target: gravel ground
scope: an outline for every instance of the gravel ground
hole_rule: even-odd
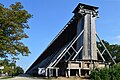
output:
[[[28,75],[25,74],[23,75],[24,74],[17,76],[13,78],[4,79],[0,79],[1,80],[90,80],[88,79],[82,79],[79,77],[72,77],[68,78],[64,77],[52,78],[47,79],[49,78],[44,79],[46,78],[34,77],[32,77]]]
[[[45,80],[43,79],[42,79],[34,77],[22,77],[18,76],[14,78],[4,79],[2,80]]]
[[[63,77],[55,78],[45,79],[34,77],[19,77],[18,75],[18,77],[6,79],[4,80],[89,80],[87,79],[75,78],[67,78]]]
[[[24,74],[22,74],[20,75],[12,78],[4,79],[0,79],[1,80],[46,80],[41,78],[36,77],[32,77],[28,75]],[[1,76],[1,78],[2,78],[2,77]]]
[[[45,79],[34,77],[20,77],[18,76],[14,78],[4,79],[0,79],[1,80],[88,80],[90,79],[86,79],[76,78],[67,78],[63,77],[55,78]]]

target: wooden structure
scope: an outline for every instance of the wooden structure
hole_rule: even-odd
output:
[[[106,66],[107,64],[105,61],[104,57],[102,55],[104,54],[105,50],[111,58],[114,63],[116,62],[114,60],[107,49],[100,38],[99,37],[96,32],[95,25],[95,20],[98,16],[98,7],[96,7],[84,4],[79,3],[78,5],[73,12],[74,14],[74,15],[71,19],[59,33],[46,49],[38,58],[30,67],[27,71],[26,73],[28,74],[44,76],[69,76],[67,77],[74,76],[88,76],[93,68],[101,68]],[[96,43],[96,35],[99,41],[100,39],[100,41],[104,48],[104,51],[102,52],[97,48]],[[102,60],[103,61],[99,61],[98,58],[98,53]]]

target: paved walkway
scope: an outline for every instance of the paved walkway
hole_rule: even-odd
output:
[[[24,74],[11,78],[5,79],[1,79],[4,77],[0,77],[0,80],[44,80],[44,79],[36,77],[32,77],[28,75]]]
[[[6,79],[2,79],[5,80],[45,80],[43,79],[42,79],[34,77],[25,77],[17,76],[17,77]]]
[[[0,79],[1,80],[90,80],[88,79],[82,79],[78,77],[72,77],[68,78],[64,77],[52,78],[53,79],[49,78],[51,79],[46,78],[46,79],[38,77],[32,77],[28,75],[25,74],[23,75],[24,74],[17,76],[13,78],[4,79]]]

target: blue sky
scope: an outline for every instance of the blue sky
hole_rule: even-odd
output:
[[[77,5],[79,3],[83,3],[91,5],[98,6],[99,7],[99,11],[100,19],[99,17],[96,21],[96,26],[97,32],[101,38],[107,41],[112,44],[120,44],[120,6],[120,0],[58,0],[33,0],[0,0],[0,3],[4,4],[7,8],[10,4],[17,2],[21,2],[24,7],[27,11],[33,15],[33,19],[32,17],[29,21],[30,30],[26,30],[26,32],[29,36],[29,38],[28,39],[24,39],[23,41],[29,48],[31,52],[31,54],[27,57],[19,56],[21,60],[17,61],[17,65],[18,65],[24,68],[25,72],[27,69],[37,58],[45,49],[54,38],[57,34],[70,19],[73,15],[73,13],[72,12]]]

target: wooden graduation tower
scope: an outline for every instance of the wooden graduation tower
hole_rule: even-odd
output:
[[[73,12],[74,14],[74,15],[71,19],[59,33],[51,43],[46,49],[31,66],[27,71],[26,73],[35,75],[48,76],[77,76],[75,75],[82,76],[86,76],[90,74],[91,69],[105,67],[106,65],[105,59],[104,59],[103,55],[105,51],[106,51],[114,63],[116,62],[114,60],[107,49],[96,33],[95,24],[95,20],[98,16],[98,7],[96,7],[79,3],[78,5]],[[105,48],[103,52],[101,53],[96,44],[96,36],[97,36],[101,43],[104,48]],[[98,53],[101,58],[102,58],[102,62],[98,60]]]

